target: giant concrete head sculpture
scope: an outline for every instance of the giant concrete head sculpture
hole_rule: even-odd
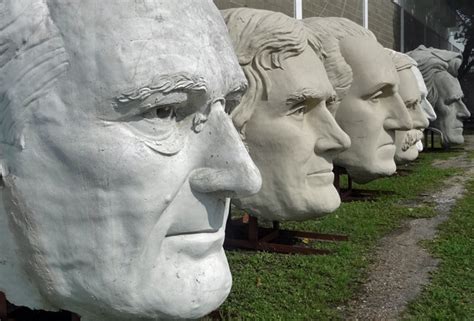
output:
[[[260,189],[261,179],[229,117],[232,108],[224,102],[238,99],[247,83],[233,52],[221,15],[210,0],[124,1],[106,0],[8,0],[0,4],[0,129],[3,208],[8,215],[9,233],[15,238],[0,241],[15,247],[17,258],[32,292],[23,294],[13,282],[22,278],[0,267],[0,288],[14,304],[23,305],[29,302],[36,308],[66,309],[81,314],[84,320],[143,320],[195,318],[205,315],[220,305],[230,291],[231,277],[222,247],[229,196],[245,196]]]
[[[421,103],[422,109],[425,115],[429,122],[433,122],[437,117],[435,112],[431,104],[427,99],[428,91],[422,75],[418,68],[419,67],[412,66],[411,69],[417,81],[418,88],[420,92],[421,96]],[[416,142],[416,145],[419,152],[423,151],[423,143],[421,140]]]
[[[397,71],[400,80],[399,93],[411,117],[413,126],[411,130],[407,131],[396,131],[395,144],[396,145],[395,160],[397,164],[412,161],[417,158],[419,153],[417,145],[423,139],[423,130],[428,127],[429,121],[422,107],[422,102],[421,93],[419,89],[417,79],[413,71],[417,64],[414,60],[407,55],[390,49],[386,49],[390,55]]]
[[[396,130],[408,130],[412,126],[410,117],[398,92],[399,78],[390,57],[371,32],[356,24],[344,18],[322,18],[316,17],[303,20],[315,37],[322,39],[324,50],[327,56],[324,61],[325,67],[330,80],[338,94],[339,104],[336,113],[336,119],[341,128],[351,137],[351,147],[337,156],[334,162],[338,165],[346,168],[351,177],[358,183],[364,183],[379,177],[391,175],[395,172],[396,166],[394,161],[395,147],[394,142]]]
[[[422,109],[430,123],[437,119],[436,113],[435,112],[430,102],[427,100],[428,90],[424,81],[423,76],[417,66],[412,66],[411,69],[416,79],[419,91],[420,91],[421,97],[421,103]]]
[[[222,11],[240,63],[249,82],[249,88],[241,103],[232,113],[233,121],[241,133],[251,156],[262,174],[262,189],[256,195],[234,201],[238,206],[259,217],[272,220],[302,220],[323,215],[336,209],[340,204],[340,198],[333,185],[332,161],[335,155],[349,146],[350,142],[347,136],[338,126],[326,105],[335,95],[320,59],[321,53],[321,45],[315,42],[310,46],[303,23],[280,13],[253,9],[242,8]]]
[[[433,106],[437,116],[436,120],[432,121],[430,126],[441,131],[442,135],[442,143],[445,147],[451,144],[460,144],[464,142],[463,134],[463,120],[471,116],[462,100],[464,96],[459,82],[457,78],[457,71],[461,62],[461,56],[459,53],[433,48],[428,48],[424,46],[420,46],[407,54],[417,61],[418,67],[422,74],[428,90],[428,99]]]

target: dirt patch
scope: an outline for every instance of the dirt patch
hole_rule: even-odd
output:
[[[451,177],[444,182],[443,188],[431,195],[424,195],[421,201],[436,204],[435,209],[438,215],[428,219],[418,219],[407,221],[402,228],[382,239],[379,244],[376,255],[375,263],[371,266],[368,281],[364,284],[362,293],[357,300],[350,303],[348,320],[397,320],[400,314],[406,307],[409,301],[413,300],[421,291],[424,286],[429,283],[430,272],[434,271],[438,264],[438,260],[431,257],[429,253],[419,245],[420,241],[431,240],[436,236],[437,226],[448,219],[451,210],[457,200],[463,196],[465,184],[469,178],[474,177],[474,160],[468,157],[467,151],[474,150],[474,136],[466,136],[466,152],[457,157],[437,162],[432,165],[447,168],[465,168],[466,172],[462,175]]]

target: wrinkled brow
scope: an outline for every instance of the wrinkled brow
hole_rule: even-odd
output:
[[[286,101],[287,106],[292,106],[296,104],[300,103],[308,99],[313,99],[324,100],[336,94],[334,92],[327,90],[322,91],[320,92],[314,89],[304,88],[300,90],[299,90],[294,93],[289,95]]]
[[[248,83],[245,81],[241,81],[243,82],[236,83],[227,93],[225,97],[227,101],[228,100],[236,99],[240,100],[241,98],[245,93],[248,87]]]
[[[158,76],[153,79],[150,85],[127,91],[115,98],[117,104],[116,108],[120,109],[120,105],[126,105],[131,102],[137,101],[140,102],[157,93],[165,95],[177,91],[181,91],[186,93],[197,92],[203,94],[208,91],[207,83],[203,77],[185,74],[181,73],[182,74],[166,75]]]
[[[451,102],[454,102],[462,99],[463,97],[464,99],[464,94],[462,92],[458,92],[456,93],[455,93],[449,96],[447,100]]]

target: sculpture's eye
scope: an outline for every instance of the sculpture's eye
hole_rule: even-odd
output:
[[[452,97],[454,98],[450,98],[446,99],[445,104],[447,105],[451,105],[462,100],[463,97]]]
[[[327,105],[331,105],[336,103],[337,101],[337,96],[335,95],[333,95],[327,99],[326,104]]]
[[[411,110],[415,110],[418,104],[418,102],[417,101],[413,102],[414,101],[410,102],[405,102],[405,104],[406,108]]]
[[[225,105],[225,112],[230,115],[233,111],[240,103],[242,99],[243,94],[244,93],[240,91],[236,91],[228,94],[225,98],[224,107]]]
[[[297,120],[302,120],[306,111],[306,105],[304,104],[298,104],[295,108],[291,109],[287,115],[299,119]]]
[[[230,115],[235,108],[239,105],[240,101],[240,99],[226,99],[225,106],[225,112]]]
[[[326,102],[326,107],[329,111],[331,114],[335,115],[336,112],[340,102],[338,99],[337,95],[332,95]]]
[[[144,116],[144,118],[152,120],[153,119],[157,118],[163,120],[170,120],[176,118],[176,108],[173,106],[164,106],[162,107],[158,107],[146,112],[143,116]]]
[[[371,102],[375,104],[379,102],[379,99],[383,96],[383,92],[384,91],[380,90],[370,96],[369,99]]]

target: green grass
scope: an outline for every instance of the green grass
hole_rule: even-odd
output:
[[[233,285],[231,293],[226,301],[218,311],[223,320],[343,320],[347,314],[343,307],[357,292],[366,275],[366,268],[373,258],[374,245],[381,237],[400,226],[404,219],[416,217],[429,217],[435,215],[431,204],[420,203],[418,195],[434,189],[447,177],[455,174],[458,170],[434,168],[431,164],[433,160],[455,156],[460,153],[446,152],[423,153],[415,164],[409,168],[413,170],[410,175],[381,179],[365,185],[355,187],[363,189],[377,189],[393,192],[393,194],[381,196],[377,201],[345,203],[335,212],[319,220],[282,224],[282,228],[343,234],[347,234],[351,239],[347,242],[337,243],[335,253],[327,256],[310,256],[240,251],[226,251],[233,276]]]
[[[474,181],[471,181],[465,198],[458,202],[449,220],[441,225],[438,237],[433,241],[425,244],[435,256],[441,259],[439,269],[434,273],[431,284],[426,287],[420,297],[411,303],[404,319],[409,320],[474,320]]]

